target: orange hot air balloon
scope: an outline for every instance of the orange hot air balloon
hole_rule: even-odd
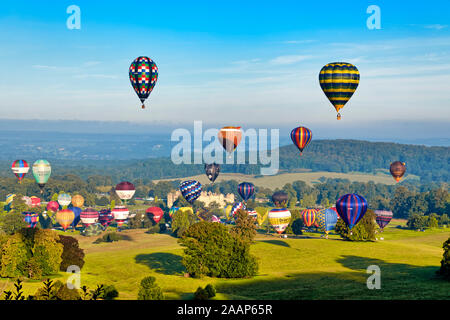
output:
[[[61,226],[64,230],[65,231],[71,224],[75,218],[75,215],[73,211],[68,209],[64,209],[59,211],[56,213],[56,220]]]
[[[80,195],[74,195],[71,200],[72,204],[75,207],[79,207],[80,209],[83,205],[84,203],[84,197]]]
[[[223,147],[226,151],[227,152],[231,154],[237,147],[241,141],[242,135],[241,127],[226,126],[226,127],[221,128],[218,134],[218,138]]]
[[[406,166],[404,162],[396,161],[390,164],[390,172],[394,179],[398,182],[399,182],[405,173],[406,171]]]

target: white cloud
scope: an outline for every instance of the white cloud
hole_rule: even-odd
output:
[[[445,28],[449,26],[448,25],[434,24],[430,25],[425,25],[424,27],[428,29],[431,29],[440,30]]]
[[[287,55],[283,56],[280,56],[273,59],[269,61],[271,64],[278,65],[284,65],[291,64],[306,60],[312,58],[311,56],[305,55]]]

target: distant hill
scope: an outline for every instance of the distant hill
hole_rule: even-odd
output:
[[[360,141],[361,140],[313,140],[300,157],[298,150],[294,145],[284,146],[279,149],[280,173],[292,173],[306,170],[314,172],[321,171],[343,173],[387,174],[391,162],[398,160],[406,163],[408,174],[419,177],[421,183],[436,182],[450,182],[449,166],[450,160],[450,147],[431,147],[393,143]],[[203,165],[194,165],[186,164],[176,165],[168,158],[155,158],[143,160],[62,160],[47,158],[51,162],[54,175],[75,174],[85,178],[92,175],[98,175],[111,176],[114,181],[124,180],[147,179],[152,180],[192,176],[204,173]],[[222,172],[245,174],[259,176],[261,165],[239,165],[222,165]],[[0,173],[4,176],[12,176],[10,166],[13,159],[6,161],[0,161],[1,168]],[[29,159],[31,163],[36,159]]]

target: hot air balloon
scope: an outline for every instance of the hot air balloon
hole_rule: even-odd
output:
[[[226,205],[225,205],[223,209],[223,212],[227,219],[228,220],[230,220],[230,214],[233,207],[233,205],[228,205],[230,204]]]
[[[61,194],[59,194],[57,199],[59,204],[62,206],[60,207],[67,207],[71,202],[71,196],[69,194],[63,193]]]
[[[272,196],[272,202],[274,203],[276,207],[286,207],[287,205],[288,199],[288,195],[286,192],[282,191],[276,191]]]
[[[31,196],[30,198],[31,202],[31,207],[39,207],[41,204],[41,200],[40,198],[35,196]]]
[[[136,190],[134,185],[132,183],[125,181],[124,182],[120,182],[120,183],[116,185],[115,190],[116,194],[118,195],[120,199],[126,203],[126,201],[131,199],[135,193]]]
[[[169,215],[171,219],[173,216],[179,209],[178,207],[172,206],[169,210]]]
[[[315,209],[304,209],[301,214],[303,219],[304,224],[306,227],[310,227],[314,224],[316,217],[317,210]]]
[[[336,203],[336,208],[338,213],[340,217],[346,224],[350,230],[359,222],[367,211],[368,205],[366,199],[361,196],[357,194],[346,194],[338,199]]]
[[[145,109],[144,101],[148,98],[154,87],[157,81],[158,75],[158,69],[154,61],[149,58],[145,56],[140,56],[133,61],[130,66],[129,71],[129,75],[130,81],[132,86],[142,103],[142,109]]]
[[[393,215],[392,211],[380,210],[375,210],[374,212],[376,216],[376,221],[379,226],[381,230],[382,233],[384,229],[387,225],[388,225],[391,220],[393,216]]]
[[[30,228],[35,228],[35,227],[39,221],[39,214],[34,212],[22,212],[23,215],[25,215],[24,220],[28,225],[27,227]]]
[[[80,218],[81,221],[85,227],[86,227],[97,222],[99,217],[99,214],[97,210],[90,208],[86,208],[85,210],[81,211]]]
[[[110,224],[114,218],[111,212],[111,210],[105,209],[101,209],[99,213],[99,223],[105,228],[107,228]]]
[[[129,215],[129,210],[124,206],[115,206],[111,212],[119,228],[120,231],[120,228],[127,219]]]
[[[256,221],[258,216],[256,210],[252,209],[248,209],[248,212],[247,210],[248,215],[254,219]]]
[[[180,184],[180,190],[184,198],[191,204],[193,204],[196,199],[201,195],[202,187],[202,186],[198,181],[194,180],[188,180],[181,183]]]
[[[213,183],[214,183],[220,172],[220,168],[219,164],[214,163],[212,164],[205,164],[205,173],[209,180]]]
[[[316,221],[320,229],[325,232],[326,236],[327,239],[329,231],[334,230],[335,226],[337,222],[337,214],[334,210],[330,209],[322,209],[316,213]]]
[[[393,177],[396,181],[397,182],[399,182],[405,173],[406,169],[406,166],[404,162],[396,161],[390,164],[390,172]]]
[[[64,230],[65,231],[72,223],[75,217],[75,216],[74,212],[68,209],[64,209],[59,211],[56,213],[56,220],[61,226]]]
[[[242,134],[241,127],[226,126],[226,127],[221,128],[218,134],[218,138],[221,144],[226,151],[227,152],[231,155],[232,152],[236,149],[240,142],[242,138]]]
[[[84,197],[78,194],[72,197],[71,202],[74,207],[78,207],[81,208],[83,206],[84,202]]]
[[[23,196],[22,199],[28,207],[31,207],[32,205],[32,201],[31,197],[25,196]]]
[[[24,177],[28,172],[29,171],[29,167],[28,163],[24,160],[15,160],[12,164],[11,168],[16,177],[18,178],[20,184]]]
[[[68,209],[74,212],[74,219],[72,223],[71,224],[72,228],[75,228],[78,224],[80,222],[82,209],[78,207],[69,206]]]
[[[290,211],[285,208],[275,208],[269,211],[268,217],[270,225],[274,228],[277,233],[279,234],[283,233],[289,224],[291,219],[291,215]]]
[[[238,184],[238,192],[239,194],[243,199],[245,203],[249,198],[251,198],[254,193],[255,189],[253,184],[251,183],[245,182]]]
[[[212,222],[216,222],[220,223],[221,221],[217,216],[213,215],[212,214],[211,221]]]
[[[41,193],[43,193],[43,189],[49,178],[51,174],[51,167],[48,161],[43,159],[41,159],[34,162],[32,169],[33,174],[36,181],[41,190]]]
[[[159,207],[150,207],[146,209],[147,216],[157,224],[159,223],[164,214],[163,210]]]
[[[238,210],[246,210],[246,206],[245,206],[244,202],[238,202],[234,204],[232,208],[230,213],[232,218],[233,217],[234,217]]]
[[[336,118],[340,121],[341,117],[339,112],[349,100],[357,89],[360,79],[360,75],[358,70],[353,64],[342,62],[334,62],[326,65],[320,70],[319,79],[320,85],[325,94],[338,113]]]
[[[15,196],[15,194],[7,194],[5,201],[5,204],[4,209],[9,212],[12,209],[13,205],[13,200]]]
[[[290,135],[293,142],[297,147],[300,151],[301,156],[304,149],[310,142],[312,138],[312,133],[308,128],[304,127],[297,127],[292,130]]]
[[[60,207],[58,202],[54,201],[49,201],[46,208],[48,212],[49,211],[56,212],[58,211]]]

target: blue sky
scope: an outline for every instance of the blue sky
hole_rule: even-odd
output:
[[[417,126],[417,136],[424,130],[435,130],[435,137],[448,137],[450,132],[450,1],[440,1],[321,1],[302,3],[298,1],[200,1],[145,2],[132,0],[119,3],[104,1],[43,1],[26,3],[4,2],[0,5],[0,119],[29,119],[126,121],[150,123],[184,123],[192,125],[194,120],[225,125],[280,126],[304,125],[337,128],[345,126],[367,130],[363,136],[376,135],[384,122],[393,131],[401,121],[402,127]],[[361,73],[361,82],[355,94],[342,111],[343,120],[337,124],[334,110],[321,90],[318,81],[318,73],[324,64],[335,61],[346,61],[356,65]],[[159,80],[147,104],[149,109],[141,110],[139,101],[129,83],[128,68],[132,60],[141,54],[151,57],[159,67]],[[67,7],[74,4],[81,8],[81,30],[70,30],[66,27]],[[369,30],[366,25],[368,5],[379,5],[381,12],[381,30]]]

